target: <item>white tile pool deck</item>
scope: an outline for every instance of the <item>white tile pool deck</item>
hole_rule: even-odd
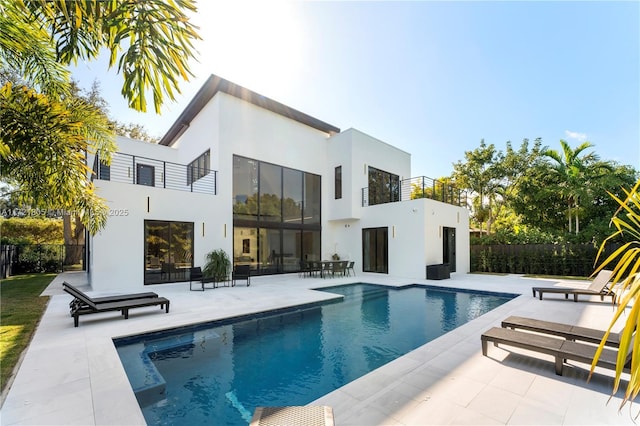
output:
[[[133,309],[128,320],[119,319],[117,312],[80,317],[80,327],[75,329],[67,307],[71,297],[61,290],[61,281],[66,280],[89,290],[83,273],[65,273],[57,277],[44,293],[53,296],[0,411],[1,425],[141,425],[145,422],[113,345],[112,338],[248,313],[318,301],[328,298],[329,294],[308,289],[351,282],[362,282],[398,285],[415,283],[523,294],[492,311],[321,398],[313,403],[333,406],[336,425],[520,424],[574,425],[579,424],[633,424],[628,406],[618,413],[619,397],[607,402],[611,391],[613,372],[601,369],[587,382],[589,365],[572,362],[564,367],[564,376],[556,376],[551,358],[517,349],[489,346],[488,358],[481,355],[480,334],[511,314],[529,316],[605,329],[613,313],[612,306],[596,297],[576,303],[557,294],[541,301],[531,296],[531,287],[536,284],[553,285],[553,281],[542,282],[513,275],[505,276],[453,274],[451,280],[433,281],[396,278],[374,274],[362,274],[354,278],[300,278],[295,274],[252,278],[252,286],[223,287],[202,292],[190,292],[186,282],[145,287],[171,300],[170,314],[156,308]]]

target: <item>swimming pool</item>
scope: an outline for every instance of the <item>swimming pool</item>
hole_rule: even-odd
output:
[[[247,425],[256,406],[305,405],[510,300],[516,295],[444,289],[417,285],[400,288],[366,284],[355,284],[319,289],[342,295],[342,301],[243,318],[233,322],[223,321],[176,330],[113,340],[148,424],[192,424]]]

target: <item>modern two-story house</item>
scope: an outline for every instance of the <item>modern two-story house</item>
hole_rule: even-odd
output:
[[[336,253],[341,259],[355,261],[355,272],[373,272],[412,278],[425,278],[425,265],[447,263],[452,272],[465,273],[469,271],[469,216],[464,193],[426,177],[412,178],[410,154],[354,129],[343,130],[216,76],[212,75],[157,145],[124,138],[118,138],[119,150],[108,167],[97,158],[89,158],[94,170],[93,180],[98,192],[109,203],[110,215],[106,228],[87,240],[88,271],[93,290],[133,290],[145,285],[188,280],[188,267],[203,265],[207,253],[216,249],[224,249],[235,264],[249,264],[255,275],[299,272],[302,262],[329,259]]]

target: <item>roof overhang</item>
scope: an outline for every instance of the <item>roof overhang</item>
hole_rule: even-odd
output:
[[[212,74],[207,80],[167,132],[161,139],[159,144],[168,146],[172,146],[176,141],[186,130],[189,126],[191,122],[218,92],[222,92],[238,98],[275,113],[296,121],[323,132],[332,135],[340,132],[340,129],[292,108],[217,76]]]

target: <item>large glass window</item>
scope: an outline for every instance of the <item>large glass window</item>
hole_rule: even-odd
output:
[[[233,157],[233,208],[234,218],[257,220],[258,210],[258,162],[253,160],[237,156]]]
[[[258,265],[258,233],[256,228],[244,227],[234,227],[234,237],[233,250],[234,256],[233,261],[235,265],[250,265],[253,270],[257,269]]]
[[[261,228],[259,234],[259,245],[260,267],[261,272],[269,274],[280,272],[282,272],[281,233],[280,229],[271,229]]]
[[[238,156],[234,156],[233,188],[234,192],[234,264],[250,264],[256,273],[263,274],[299,271],[301,260],[320,260],[321,246],[320,242],[321,226],[321,176]]]
[[[144,284],[152,284],[168,282],[184,281],[188,279],[187,272],[193,265],[193,244],[194,226],[192,222],[180,222],[154,221],[146,220],[144,224],[145,250],[144,248],[145,264]]]
[[[259,200],[259,209],[260,219],[264,221],[268,221],[281,222],[282,202],[282,168],[278,166],[266,163],[260,163],[259,171],[260,173]]]
[[[308,224],[319,224],[321,220],[321,177],[313,174],[305,173],[304,180],[304,194],[303,217],[303,223]]]
[[[283,170],[283,222],[292,223],[302,223],[303,190],[303,172],[296,170],[285,168]]]
[[[400,201],[400,180],[398,175],[392,174],[372,167],[368,167],[368,204],[372,205]]]

